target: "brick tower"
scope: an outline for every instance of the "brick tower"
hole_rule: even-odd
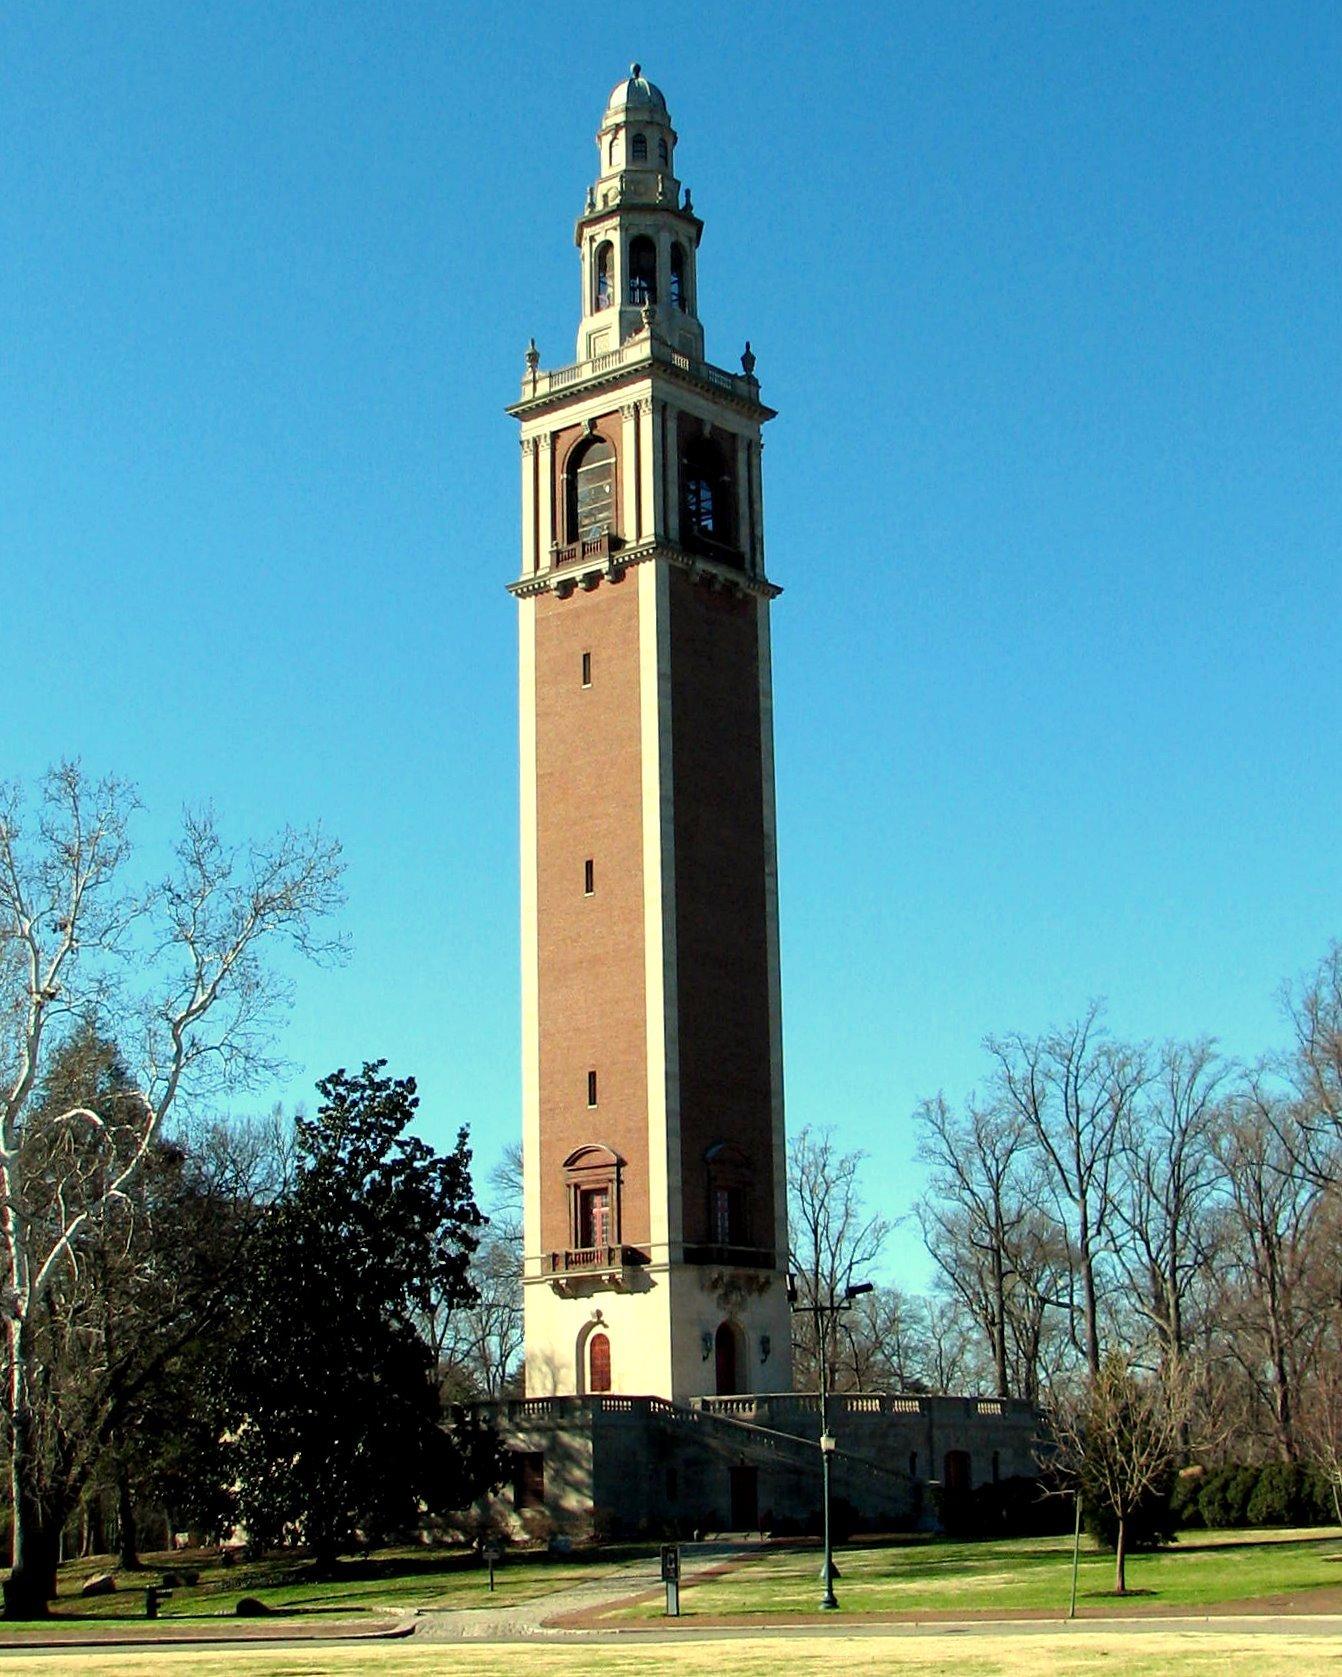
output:
[[[675,175],[676,137],[663,95],[635,67],[612,93],[597,136],[599,175],[576,226],[583,295],[575,364],[544,372],[533,344],[518,404],[522,452],[522,575],[510,588],[519,603],[526,1379],[529,1396],[608,1392],[682,1399],[715,1393],[791,1389],[769,629],[775,586],[765,578],[760,459],[763,406],[748,345],[739,375],[705,362],[696,275],[702,225]]]

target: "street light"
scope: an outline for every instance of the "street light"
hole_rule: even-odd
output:
[[[822,1462],[824,1559],[822,1565],[822,1575],[824,1590],[820,1604],[822,1609],[835,1610],[839,1605],[833,1589],[833,1581],[836,1571],[833,1561],[830,1519],[830,1465],[836,1441],[825,1425],[822,1400],[822,1430],[819,1441]]]
[[[820,1398],[820,1448],[822,1473],[823,1540],[824,1548],[821,1575],[824,1589],[820,1605],[823,1610],[835,1610],[839,1605],[834,1593],[833,1580],[840,1575],[833,1559],[830,1507],[830,1483],[831,1459],[836,1447],[836,1439],[829,1429],[827,1407],[829,1388],[828,1350],[830,1334],[826,1319],[835,1320],[841,1312],[851,1308],[853,1300],[874,1290],[873,1283],[867,1282],[847,1285],[837,1300],[832,1293],[826,1303],[819,1300],[809,1305],[799,1303],[796,1277],[790,1274],[787,1279],[787,1294],[789,1305],[794,1312],[812,1314],[816,1317],[819,1352]]]

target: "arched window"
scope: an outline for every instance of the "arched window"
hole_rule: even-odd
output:
[[[613,168],[615,162],[616,148],[616,135],[612,133],[609,140],[607,160],[608,166]]]
[[[569,1204],[570,1220],[569,1251],[600,1254],[599,1261],[605,1261],[606,1250],[620,1244],[620,1177],[623,1160],[602,1144],[592,1143],[579,1148],[564,1160],[565,1186]]]
[[[658,139],[658,153],[659,161],[664,167],[669,163],[669,157],[668,144],[666,138],[662,137]]]
[[[631,148],[631,160],[636,163],[647,161],[648,154],[647,137],[643,132],[634,133]]]
[[[613,301],[613,245],[607,240],[597,248],[595,260],[595,289],[594,306],[597,311],[610,307]]]
[[[751,1189],[754,1173],[747,1154],[733,1142],[720,1142],[709,1148],[705,1154],[708,1194],[708,1238],[712,1245],[720,1247],[747,1247],[751,1239]]]
[[[610,443],[599,437],[593,437],[574,450],[568,469],[568,537],[569,541],[592,540],[609,533],[613,527],[615,487],[615,452]]]
[[[692,437],[685,446],[681,462],[681,535],[685,546],[711,547],[719,557],[728,558],[734,556],[736,544],[732,511],[731,482],[720,450],[710,437]]]
[[[631,304],[657,304],[657,253],[653,240],[645,235],[640,235],[631,240],[629,247],[629,300]]]
[[[591,1393],[608,1393],[611,1389],[611,1370],[610,1343],[607,1334],[598,1332],[591,1335],[588,1342],[589,1373],[588,1388]]]
[[[670,301],[673,307],[683,311],[688,307],[686,288],[685,253],[684,249],[678,242],[672,244],[670,255]]]

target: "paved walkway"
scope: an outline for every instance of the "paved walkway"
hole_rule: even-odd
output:
[[[331,1617],[302,1618],[278,1612],[263,1619],[239,1619],[226,1616],[159,1620],[152,1631],[130,1622],[73,1622],[56,1619],[38,1627],[0,1631],[0,1658],[43,1651],[64,1652],[83,1649],[192,1647],[216,1644],[245,1645],[288,1645],[376,1640],[409,1636],[414,1630],[414,1619],[404,1614],[387,1614],[354,1619]]]
[[[415,1621],[415,1642],[506,1641],[532,1638],[589,1636],[590,1631],[553,1628],[552,1621],[591,1615],[663,1589],[657,1559],[642,1558],[591,1580],[571,1585],[520,1604],[494,1609],[485,1608],[443,1611],[423,1610]],[[692,1558],[682,1546],[682,1583],[720,1574],[733,1560],[758,1551],[758,1545],[723,1544],[696,1545]]]

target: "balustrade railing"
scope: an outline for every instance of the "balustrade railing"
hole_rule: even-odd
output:
[[[555,1251],[548,1254],[548,1272],[552,1274],[624,1268],[645,1262],[645,1256],[638,1248],[622,1245]]]
[[[660,339],[639,335],[613,350],[603,352],[588,360],[546,371],[526,372],[522,382],[522,397],[525,402],[540,398],[591,378],[647,361],[656,361],[671,366],[723,391],[751,401],[759,400],[759,384],[752,375],[736,374],[707,362],[695,360]]]

